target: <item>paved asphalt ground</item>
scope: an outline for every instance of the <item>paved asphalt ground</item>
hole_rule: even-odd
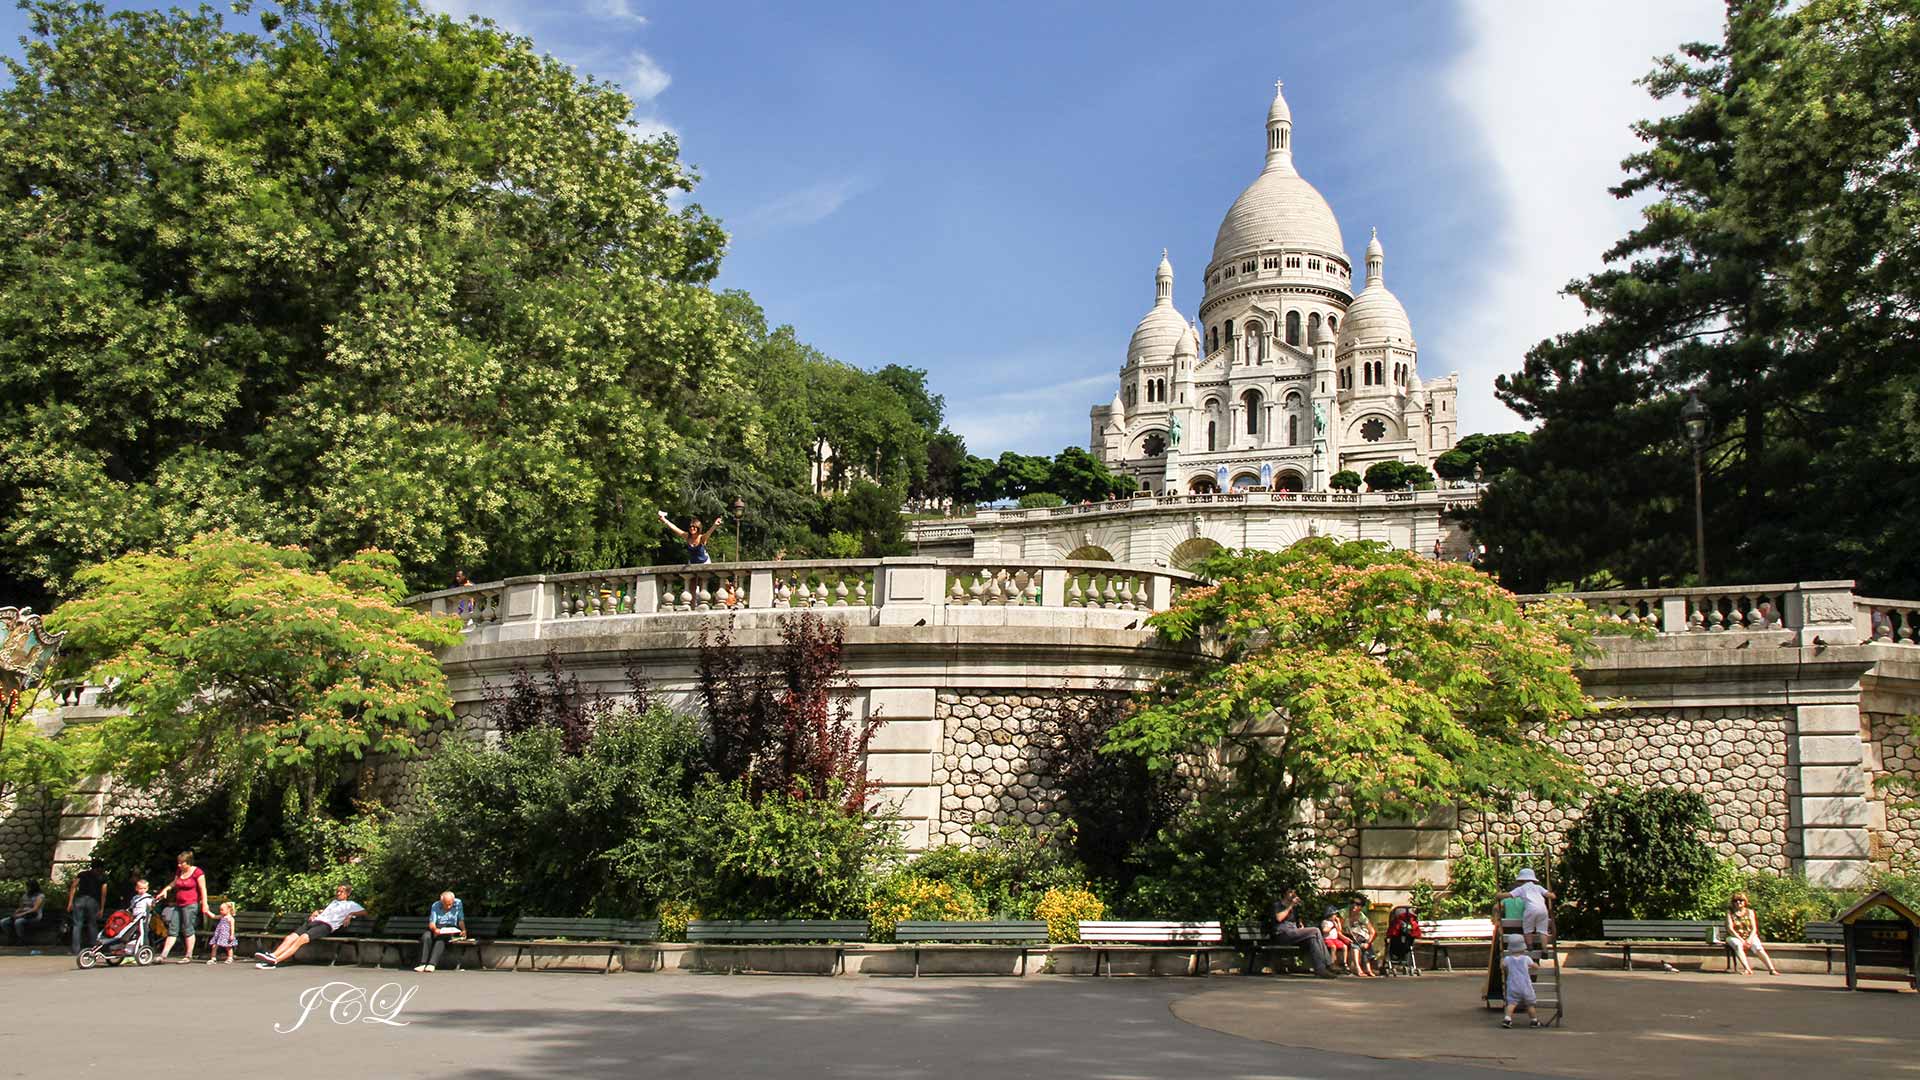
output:
[[[1478,980],[1469,974],[1408,980],[1057,978],[850,978],[466,972],[422,976],[385,969],[294,966],[270,973],[241,965],[76,971],[64,957],[0,957],[0,1077],[144,1076],[154,1069],[199,1080],[569,1075],[728,1080],[732,1077],[1165,1079],[1418,1077],[1505,1080],[1529,1072],[1564,1076],[1807,1077],[1920,1075],[1920,998],[1912,994],[1846,994],[1824,979],[1740,980],[1721,976],[1579,973],[1568,990],[1586,1005],[1566,1031],[1500,1031],[1474,1000]],[[351,987],[384,992],[379,1011],[410,990],[392,1025],[353,1019],[354,1001],[304,1010],[301,998],[329,984],[329,998]]]
[[[78,971],[62,958],[0,957],[0,1077],[176,1076],[202,1080],[249,1077],[273,1080],[566,1075],[727,1080],[737,1077],[935,1078],[1173,1078],[1191,1080],[1292,1077],[1361,1078],[1408,1076],[1510,1080],[1515,1074],[1454,1066],[1434,1067],[1280,1046],[1201,1028],[1174,1017],[1171,1003],[1221,980],[1053,978],[945,978],[447,973],[426,976],[367,968],[175,966]],[[418,989],[396,1017],[408,1026],[332,1022],[321,1007],[297,1030],[282,1034],[301,1014],[299,995],[331,979],[372,990],[385,982]]]

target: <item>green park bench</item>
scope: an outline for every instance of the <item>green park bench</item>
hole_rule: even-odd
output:
[[[1199,959],[1190,961],[1189,974],[1205,974],[1208,968],[1206,949],[1226,943],[1221,923],[1214,921],[1081,921],[1078,925],[1081,944],[1091,947],[1095,955],[1094,974],[1111,974],[1111,954],[1116,951],[1135,954],[1198,953]]]
[[[376,961],[376,966],[383,960],[386,947],[395,949],[397,962],[404,967],[408,948],[417,948],[421,935],[425,933],[429,924],[428,916],[395,916],[386,921],[380,928],[377,936],[367,939],[364,944],[377,944],[382,950]],[[447,952],[455,958],[455,971],[462,967],[460,959],[463,949],[473,949],[480,963],[484,965],[484,944],[498,937],[504,918],[496,917],[469,917],[465,919],[466,935],[446,939]]]
[[[535,916],[522,916],[514,922],[511,936],[498,939],[496,944],[516,948],[512,969],[517,971],[520,958],[525,954],[529,959],[529,970],[537,970],[537,955],[540,950],[607,951],[607,960],[602,973],[610,972],[614,958],[628,947],[654,945],[657,968],[663,951],[659,949],[660,924],[657,920],[632,920],[605,918],[570,918]],[[565,970],[551,966],[547,970]]]
[[[1675,944],[1714,946],[1724,945],[1721,938],[1722,924],[1716,921],[1704,920],[1628,920],[1602,919],[1602,938],[1621,946],[1624,970],[1633,970],[1632,950],[1637,946],[1669,948]]]
[[[896,925],[895,938],[898,943],[913,945],[914,977],[920,977],[922,950],[930,946],[941,951],[1018,951],[1020,959],[1019,975],[1025,975],[1028,954],[1038,947],[1044,950],[1049,939],[1048,923],[1040,921],[933,921],[903,920]]]
[[[1825,954],[1827,974],[1832,974],[1835,950],[1844,951],[1844,936],[1841,924],[1833,922],[1806,923],[1803,933],[1804,941],[1810,944],[1822,946]]]
[[[869,938],[870,926],[865,920],[696,920],[688,924],[687,941],[726,951],[731,958],[750,948],[781,945],[834,949],[834,963],[829,974],[845,973],[845,952],[865,944]],[[737,972],[740,968],[730,964],[729,973]]]
[[[1229,943],[1235,945],[1244,956],[1243,973],[1247,975],[1258,975],[1264,972],[1269,956],[1277,960],[1283,956],[1299,962],[1306,962],[1308,958],[1306,950],[1296,943],[1284,943],[1273,940],[1270,921],[1241,923],[1234,927]]]

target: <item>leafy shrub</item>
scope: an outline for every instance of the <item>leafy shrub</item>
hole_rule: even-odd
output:
[[[1024,826],[983,829],[972,846],[951,845],[934,849],[910,864],[911,874],[926,881],[943,882],[974,897],[990,916],[1005,919],[1029,919],[1042,895],[1051,888],[1083,885],[1086,874],[1067,857],[1057,836],[1038,834]]]
[[[1507,883],[1500,881],[1494,859],[1468,850],[1450,862],[1448,886],[1444,892],[1437,891],[1430,885],[1425,885],[1426,893],[1413,897],[1413,906],[1424,918],[1458,918],[1485,917],[1490,911],[1498,894]]]
[[[1083,920],[1098,920],[1104,917],[1106,910],[1105,904],[1092,891],[1079,887],[1048,889],[1034,908],[1034,917],[1045,921],[1049,928],[1049,941],[1053,943],[1075,943],[1079,941],[1078,923]]]
[[[1565,899],[1577,929],[1598,918],[1672,918],[1694,909],[1721,862],[1706,836],[1715,828],[1705,797],[1698,793],[1665,788],[1621,788],[1597,794],[1568,833],[1560,867]]]
[[[320,817],[297,825],[313,832],[306,845],[317,854],[313,865],[301,866],[270,858],[233,868],[225,895],[241,909],[302,913],[322,907],[333,899],[333,889],[343,881],[352,886],[355,899],[371,910],[384,915],[414,911],[413,897],[388,895],[383,889],[381,870],[386,838],[386,824],[378,814],[366,813],[341,822]],[[424,913],[426,900],[416,906]]]
[[[1017,502],[1018,507],[1023,509],[1060,507],[1065,504],[1065,500],[1062,496],[1049,492],[1034,492],[1020,496]]]
[[[890,816],[845,811],[842,793],[830,789],[823,798],[768,792],[755,802],[744,782],[705,783],[696,790],[692,810],[684,824],[684,848],[700,867],[688,896],[708,916],[718,918],[857,918],[867,914],[877,876],[895,867],[904,851],[897,821]],[[624,871],[644,869],[647,858],[623,846],[612,854],[613,863]]]
[[[1308,839],[1276,820],[1258,800],[1215,794],[1198,800],[1132,855],[1137,874],[1130,889],[1115,902],[1123,917],[1205,919],[1236,922],[1261,918],[1273,900],[1293,888],[1309,898],[1313,893],[1313,877],[1301,853],[1311,849]]]
[[[844,630],[811,613],[780,619],[781,647],[764,658],[733,646],[730,627],[701,635],[698,682],[705,715],[706,768],[724,781],[741,781],[753,799],[774,791],[790,798],[824,797],[831,791],[849,813],[864,812],[875,791],[866,774],[866,749],[885,719],[875,716],[859,723],[852,714],[851,694],[855,687],[843,663]]]
[[[685,941],[688,924],[702,917],[700,912],[692,903],[681,900],[668,900],[661,902],[657,909],[655,917],[659,920],[661,940],[675,942]]]
[[[1179,771],[1152,769],[1146,759],[1136,754],[1106,750],[1108,737],[1129,708],[1129,698],[1119,694],[1062,694],[1036,710],[1035,720],[1039,732],[1037,772],[1060,793],[1072,826],[1063,837],[1090,878],[1109,884],[1117,895],[1130,889],[1139,869],[1129,858],[1136,849],[1173,822],[1191,799]]]
[[[602,717],[579,755],[569,754],[565,727],[540,724],[504,738],[495,749],[455,741],[428,765],[423,799],[396,829],[383,861],[383,892],[422,905],[444,888],[453,887],[468,900],[469,909],[498,914],[587,915],[643,918],[665,899],[688,897],[704,856],[690,846],[688,824],[702,757],[700,738],[691,720],[659,706],[645,712],[622,706]]]
[[[1349,492],[1357,492],[1364,480],[1357,471],[1343,469],[1331,476],[1328,481],[1329,487],[1335,490]]]
[[[904,920],[973,921],[987,918],[987,911],[974,896],[943,881],[928,881],[908,871],[894,876],[875,893],[868,910],[872,941],[892,942],[897,924]]]

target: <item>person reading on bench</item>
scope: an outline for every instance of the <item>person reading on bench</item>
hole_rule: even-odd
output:
[[[335,900],[321,909],[311,912],[307,923],[286,937],[273,952],[255,953],[260,962],[256,966],[263,969],[272,969],[294,956],[300,948],[311,941],[318,941],[343,928],[356,916],[365,913],[365,908],[350,899],[351,887],[344,882],[335,887]]]

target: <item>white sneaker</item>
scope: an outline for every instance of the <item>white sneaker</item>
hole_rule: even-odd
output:
[[[412,970],[417,973],[421,973],[429,970],[426,965],[416,965]]]
[[[433,973],[436,969],[434,965],[425,965],[422,970],[427,973]]]

